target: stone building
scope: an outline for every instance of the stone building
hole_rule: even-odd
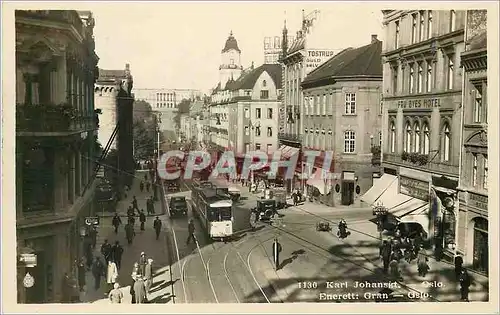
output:
[[[460,141],[462,113],[462,70],[460,66],[460,55],[464,50],[465,11],[447,10],[434,11],[426,10],[415,11],[385,10],[383,22],[386,35],[383,50],[384,65],[383,92],[383,117],[382,164],[384,176],[377,181],[364,198],[369,204],[382,203],[397,221],[419,227],[432,241],[438,253],[444,252],[444,258],[453,259],[456,243],[456,225],[458,210],[458,182],[461,145]]]
[[[302,143],[303,149],[319,151],[313,165],[308,165],[308,172],[313,176],[306,181],[310,195],[316,196],[323,203],[349,205],[359,201],[359,197],[371,187],[374,174],[378,175],[380,171],[379,166],[372,166],[372,152],[379,152],[382,138],[381,128],[382,116],[381,98],[382,94],[382,42],[378,40],[376,35],[372,35],[370,44],[355,49],[349,48],[339,53],[311,72],[301,83],[304,100],[303,122],[304,128]],[[324,168],[326,153],[332,157],[332,164]],[[331,179],[324,178],[326,174],[333,174]]]
[[[488,250],[489,241],[488,233],[488,149],[487,131],[488,127],[488,107],[487,94],[488,90],[487,73],[487,10],[468,10],[467,15],[467,23],[466,46],[465,50],[461,55],[461,65],[464,69],[463,118],[463,134],[461,146],[462,162],[459,183],[459,205],[457,239],[457,254],[462,255],[465,263],[478,272],[488,274],[488,261],[489,257]]]
[[[90,12],[80,12],[69,10],[19,10],[15,12],[16,54],[16,217],[18,259],[17,296],[19,303],[56,303],[67,299],[68,289],[61,286],[64,274],[75,275],[75,260],[82,256],[85,218],[94,214],[93,198],[95,189],[94,172],[97,123],[94,107],[94,83],[98,76],[97,67],[98,60],[93,35],[94,20]],[[37,266],[28,268],[19,262],[20,254],[36,254]],[[34,286],[28,288],[23,287],[23,279],[28,271],[35,278]]]

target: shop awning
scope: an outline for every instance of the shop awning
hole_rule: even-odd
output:
[[[384,174],[381,178],[379,178],[369,190],[361,197],[361,201],[365,202],[371,205],[375,204],[376,202],[379,198],[389,187],[392,183],[396,181],[397,183],[397,176],[392,175],[388,174]]]
[[[400,223],[413,224],[419,224],[423,229],[423,231],[429,235],[429,228],[430,222],[427,209],[420,212],[421,213],[417,212],[414,214],[407,215],[400,218]]]
[[[429,203],[425,201],[416,198],[410,197],[411,198],[407,201],[393,208],[388,210],[390,213],[397,217],[402,217],[409,214],[420,210],[420,208],[425,208],[429,206]]]
[[[322,177],[323,173],[323,169],[317,169],[312,176],[312,178],[307,179],[307,185],[309,185],[317,188],[322,195],[328,194],[329,193],[331,189],[331,185],[328,185],[328,181],[325,181]]]
[[[391,212],[391,208],[392,209],[409,201],[412,197],[398,193],[398,189],[399,181],[395,179],[383,193],[376,201],[375,204],[378,204],[379,202]]]

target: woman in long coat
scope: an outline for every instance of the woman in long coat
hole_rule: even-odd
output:
[[[118,270],[115,262],[110,260],[108,263],[107,272],[107,281],[109,289],[108,292],[112,289],[114,284],[117,280],[118,276]]]

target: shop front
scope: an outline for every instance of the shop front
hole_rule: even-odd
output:
[[[301,149],[299,148],[285,145],[281,145],[278,149],[281,155],[281,160],[288,161],[292,159],[297,159],[294,174],[293,172],[293,177],[289,178],[287,173],[286,168],[280,168],[279,173],[284,180],[285,185],[287,193],[288,194],[297,189],[302,190],[303,186],[304,187],[302,178],[303,166],[302,168]]]
[[[467,192],[466,204],[464,210],[465,217],[462,219],[467,223],[465,227],[467,232],[465,236],[465,240],[461,241],[460,249],[465,250],[464,262],[469,266],[476,271],[486,275],[488,274],[488,250],[489,246],[488,227],[488,196],[483,193],[477,192]]]

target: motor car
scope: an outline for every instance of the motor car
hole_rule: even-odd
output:
[[[273,199],[265,199],[261,200],[257,200],[257,206],[252,210],[256,212],[257,218],[261,221],[269,221],[276,213],[277,215],[277,210],[276,201]]]
[[[188,208],[186,197],[182,196],[174,196],[176,197],[171,197],[169,203],[169,213],[171,217],[186,216],[187,216]]]

